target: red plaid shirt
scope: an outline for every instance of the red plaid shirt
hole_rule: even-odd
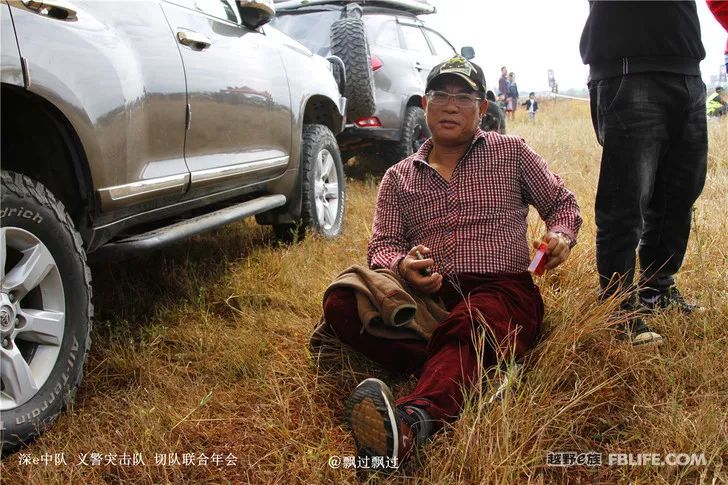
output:
[[[433,270],[445,275],[467,272],[482,273],[514,273],[526,271],[530,261],[529,244],[527,238],[527,218],[529,205],[534,205],[550,231],[565,233],[574,245],[582,220],[574,194],[566,189],[561,178],[548,170],[546,161],[527,146],[522,138],[477,130],[469,150],[453,171],[450,181],[446,181],[426,160],[432,148],[432,139],[425,142],[418,152],[388,169],[379,186],[372,234],[368,248],[368,265],[373,268],[388,268],[396,272],[399,263],[414,245],[423,244],[432,250]]]

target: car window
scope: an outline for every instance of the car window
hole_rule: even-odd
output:
[[[234,0],[195,0],[195,5],[196,9],[209,15],[220,19],[235,23],[240,23],[239,13]]]
[[[458,53],[449,42],[436,32],[426,28],[425,30],[435,52],[438,57],[448,58]]]
[[[390,48],[401,48],[398,30],[396,22],[394,18],[382,15],[369,15],[364,17],[364,20],[367,31],[367,36],[370,44]]]
[[[423,32],[419,27],[405,24],[400,24],[400,30],[402,34],[406,50],[431,55],[431,51]]]
[[[322,55],[328,54],[331,42],[331,26],[340,16],[339,11],[322,11],[303,14],[279,14],[271,20],[271,25],[299,42],[315,53]]]

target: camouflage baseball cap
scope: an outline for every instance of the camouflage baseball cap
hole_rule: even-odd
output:
[[[460,55],[457,55],[437,65],[432,69],[427,78],[426,91],[429,91],[431,85],[434,80],[444,75],[455,75],[466,81],[471,88],[481,93],[485,93],[486,87],[486,83],[482,69],[474,63],[469,61]]]

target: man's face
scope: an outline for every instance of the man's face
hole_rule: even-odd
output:
[[[501,70],[502,76],[507,76],[507,74],[508,72],[506,67],[502,67]]]
[[[472,138],[479,124],[480,120],[487,110],[487,100],[473,101],[466,106],[460,106],[452,97],[444,104],[437,104],[430,102],[424,96],[422,105],[426,112],[427,123],[432,135],[435,144],[448,145],[457,145],[469,142]],[[473,96],[483,98],[463,80],[455,76],[446,76],[432,84],[430,90],[445,92],[451,94],[469,94]]]

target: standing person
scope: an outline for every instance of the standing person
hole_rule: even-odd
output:
[[[526,110],[527,110],[530,121],[535,121],[536,112],[539,110],[538,103],[535,98],[535,92],[529,92],[529,99],[525,101],[522,105],[526,106]]]
[[[502,106],[505,107],[507,99],[509,95],[508,71],[506,66],[501,66],[501,77],[499,78],[498,89],[498,99]]]
[[[641,309],[656,311],[672,305],[687,314],[699,308],[685,301],[675,285],[675,276],[682,264],[690,232],[692,207],[702,190],[706,176],[708,143],[705,108],[706,90],[700,75],[699,63],[705,56],[695,1],[632,1],[628,2],[590,1],[590,12],[581,37],[580,49],[583,62],[590,65],[589,89],[592,119],[597,138],[603,149],[596,198],[596,252],[602,297],[609,297],[619,289],[632,289],[635,270],[635,250],[638,254],[641,271],[639,278],[639,304],[631,297],[622,302],[622,309],[630,311]],[[633,344],[660,343],[663,337],[648,328],[642,317],[636,316],[621,326],[622,336]]]
[[[515,117],[515,113],[517,109],[519,96],[517,85],[515,78],[515,74],[511,71],[508,76],[509,90],[509,105],[508,103],[506,111],[510,113],[511,121],[514,121]],[[509,111],[508,106],[511,106]]]
[[[407,292],[441,298],[447,312],[435,327],[428,343],[416,339],[394,340],[367,334],[357,311],[357,297],[349,287],[327,291],[324,307],[324,321],[340,340],[391,370],[417,372],[420,378],[412,393],[395,400],[386,384],[378,379],[366,379],[353,391],[345,406],[345,416],[354,436],[359,456],[401,459],[417,444],[459,415],[463,402],[463,389],[478,385],[479,363],[476,350],[477,334],[486,335],[482,366],[493,366],[501,349],[508,359],[511,348],[517,357],[533,346],[543,319],[543,301],[526,268],[530,265],[527,233],[529,205],[534,205],[548,228],[541,241],[548,243],[548,268],[556,267],[567,259],[582,221],[577,202],[560,177],[549,170],[546,162],[519,138],[480,130],[478,125],[487,108],[484,78],[480,67],[458,55],[434,67],[428,76],[423,104],[432,135],[417,152],[388,169],[379,185],[372,234],[368,247],[368,261],[370,268],[385,268],[399,277]]]
[[[707,0],[708,7],[716,18],[726,31],[728,31],[728,1],[720,0]],[[728,72],[728,41],[726,42],[725,57],[725,62],[726,72]]]

